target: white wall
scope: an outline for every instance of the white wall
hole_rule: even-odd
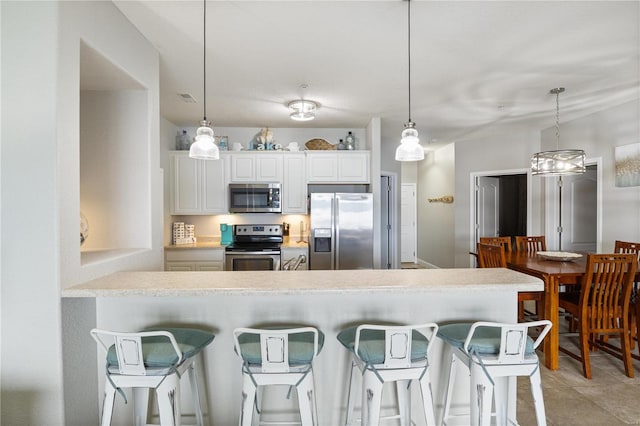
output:
[[[2,50],[2,161],[0,169],[2,176],[2,324],[1,373],[2,423],[8,425],[33,424],[63,424],[62,381],[59,287],[57,199],[58,195],[56,162],[57,150],[56,83],[58,8],[57,3],[1,2],[2,14],[1,30]],[[24,31],[30,28],[38,31]]]
[[[447,195],[453,195],[455,188],[455,144],[451,144],[434,151],[426,152],[425,160],[419,163],[417,169],[417,216],[418,239],[417,256],[420,263],[445,268],[454,266],[454,204],[449,204],[437,202],[432,203],[427,200],[431,198],[437,198]]]
[[[640,241],[640,187],[615,187],[615,147],[640,142],[640,99],[610,109],[564,123],[560,124],[560,149],[576,148],[585,150],[587,159],[602,158],[602,200],[602,252],[613,250],[615,240],[632,241]],[[555,149],[556,145],[555,127],[542,131],[542,149]]]
[[[471,217],[473,198],[471,194],[471,173],[476,172],[494,171],[530,168],[530,156],[539,150],[540,138],[540,131],[533,129],[505,126],[500,128],[496,128],[492,135],[479,138],[456,142],[455,147],[455,158],[454,245],[454,267],[469,267],[469,254],[471,237]],[[537,178],[532,180],[532,225],[528,232],[534,234],[542,232],[542,214],[544,205],[540,197],[541,180]],[[431,242],[436,245],[440,242]]]
[[[148,125],[147,91],[141,90],[95,91],[84,90],[81,94],[80,153],[80,209],[89,222],[89,235],[82,247],[83,251],[90,249],[151,248],[151,230],[148,180],[150,175],[149,162],[139,161],[148,157],[148,143],[139,143],[147,139]]]
[[[77,425],[96,424],[98,417],[97,363],[95,356],[95,344],[88,334],[89,328],[95,324],[95,302],[61,304],[60,289],[117,270],[138,268],[157,269],[161,267],[162,239],[162,188],[158,148],[159,86],[157,53],[111,2],[4,2],[0,4],[2,23],[2,153],[1,157],[2,207],[2,353],[2,423],[7,424]],[[143,144],[145,168],[150,171],[144,193],[150,212],[143,220],[152,230],[150,250],[82,267],[78,234],[80,201],[79,164],[80,74],[79,57],[81,40],[116,64],[148,89],[146,131],[139,143]],[[81,359],[71,373],[69,362]],[[76,408],[65,410],[64,398]]]

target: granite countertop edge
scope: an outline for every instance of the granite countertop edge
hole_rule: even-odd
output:
[[[113,297],[139,296],[156,297],[233,295],[289,295],[312,294],[328,295],[333,294],[386,293],[404,292],[408,293],[460,291],[512,291],[516,292],[543,291],[543,282],[538,278],[506,269],[433,269],[411,270],[294,271],[258,272],[233,272],[229,271],[201,272],[117,272],[88,282],[63,289],[61,295],[66,298]]]

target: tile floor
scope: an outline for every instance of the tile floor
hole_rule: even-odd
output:
[[[591,353],[592,380],[583,377],[581,363],[564,354],[560,354],[559,370],[551,371],[541,365],[542,380],[547,422],[548,426],[601,426],[640,425],[640,361],[633,360],[635,378],[631,379],[625,375],[622,361],[601,351]],[[527,378],[518,378],[517,418],[521,426],[537,425],[530,391],[529,382]],[[577,336],[560,336],[563,346],[576,348]],[[637,345],[634,352],[638,353]]]

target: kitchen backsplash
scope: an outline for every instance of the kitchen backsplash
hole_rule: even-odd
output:
[[[304,236],[308,236],[309,228],[309,219],[308,215],[285,215],[277,214],[262,213],[258,214],[237,214],[202,216],[194,215],[177,216],[177,215],[172,216],[172,222],[183,222],[187,224],[195,225],[195,231],[196,237],[201,236],[221,236],[220,225],[223,223],[231,225],[240,224],[281,224],[284,222],[290,223],[289,235],[298,239],[301,235],[301,222],[304,222],[305,232]],[[169,227],[166,231],[169,232]]]

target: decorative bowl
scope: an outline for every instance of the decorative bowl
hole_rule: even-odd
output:
[[[305,143],[305,147],[309,150],[335,150],[336,148],[337,147],[324,139],[319,138],[315,138],[310,140]]]
[[[537,255],[546,260],[559,261],[570,261],[578,259],[582,257],[582,254],[569,252],[559,251],[537,251]]]

